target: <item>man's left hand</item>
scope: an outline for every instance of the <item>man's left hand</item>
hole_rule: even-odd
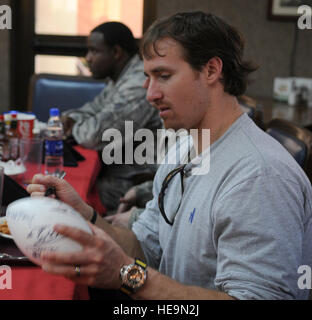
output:
[[[47,272],[66,277],[77,283],[99,288],[112,289],[119,289],[121,285],[120,276],[120,268],[124,265],[133,263],[133,259],[127,256],[120,246],[104,231],[93,225],[89,224],[93,234],[90,234],[84,231],[72,227],[60,225],[55,226],[54,230],[58,233],[70,238],[79,243],[83,247],[82,251],[61,253],[53,252],[44,252],[41,254],[42,262],[42,269]],[[78,274],[76,266],[79,266],[79,272]]]

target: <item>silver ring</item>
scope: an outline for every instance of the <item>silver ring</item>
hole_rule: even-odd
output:
[[[76,265],[78,266],[75,266],[75,269],[76,277],[80,277],[81,273],[80,266]]]

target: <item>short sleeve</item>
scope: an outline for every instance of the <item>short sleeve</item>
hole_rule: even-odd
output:
[[[242,182],[222,194],[214,204],[213,215],[214,224],[213,237],[214,245],[217,252],[217,269],[215,283],[216,288],[238,299],[291,299],[299,296],[297,283],[298,277],[297,270],[302,261],[302,253],[304,229],[304,196],[298,184],[280,177],[259,176]]]

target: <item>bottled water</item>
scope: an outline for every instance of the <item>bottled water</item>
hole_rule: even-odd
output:
[[[63,127],[62,123],[60,119],[60,114],[59,109],[55,108],[50,108],[50,115],[45,132],[45,157],[44,170],[45,174],[56,175],[63,170]]]

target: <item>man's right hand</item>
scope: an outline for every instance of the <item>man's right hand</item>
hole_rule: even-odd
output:
[[[70,137],[72,134],[72,130],[75,123],[75,120],[74,120],[68,116],[62,116],[61,119],[63,126],[64,133],[65,137]]]
[[[32,178],[32,183],[27,186],[27,191],[32,197],[37,196],[44,196],[45,192],[46,192],[47,188],[53,186],[56,190],[56,194],[59,200],[66,203],[72,207],[82,215],[85,219],[89,221],[93,214],[93,210],[88,204],[83,201],[79,195],[71,185],[66,181],[50,175],[37,174]]]

